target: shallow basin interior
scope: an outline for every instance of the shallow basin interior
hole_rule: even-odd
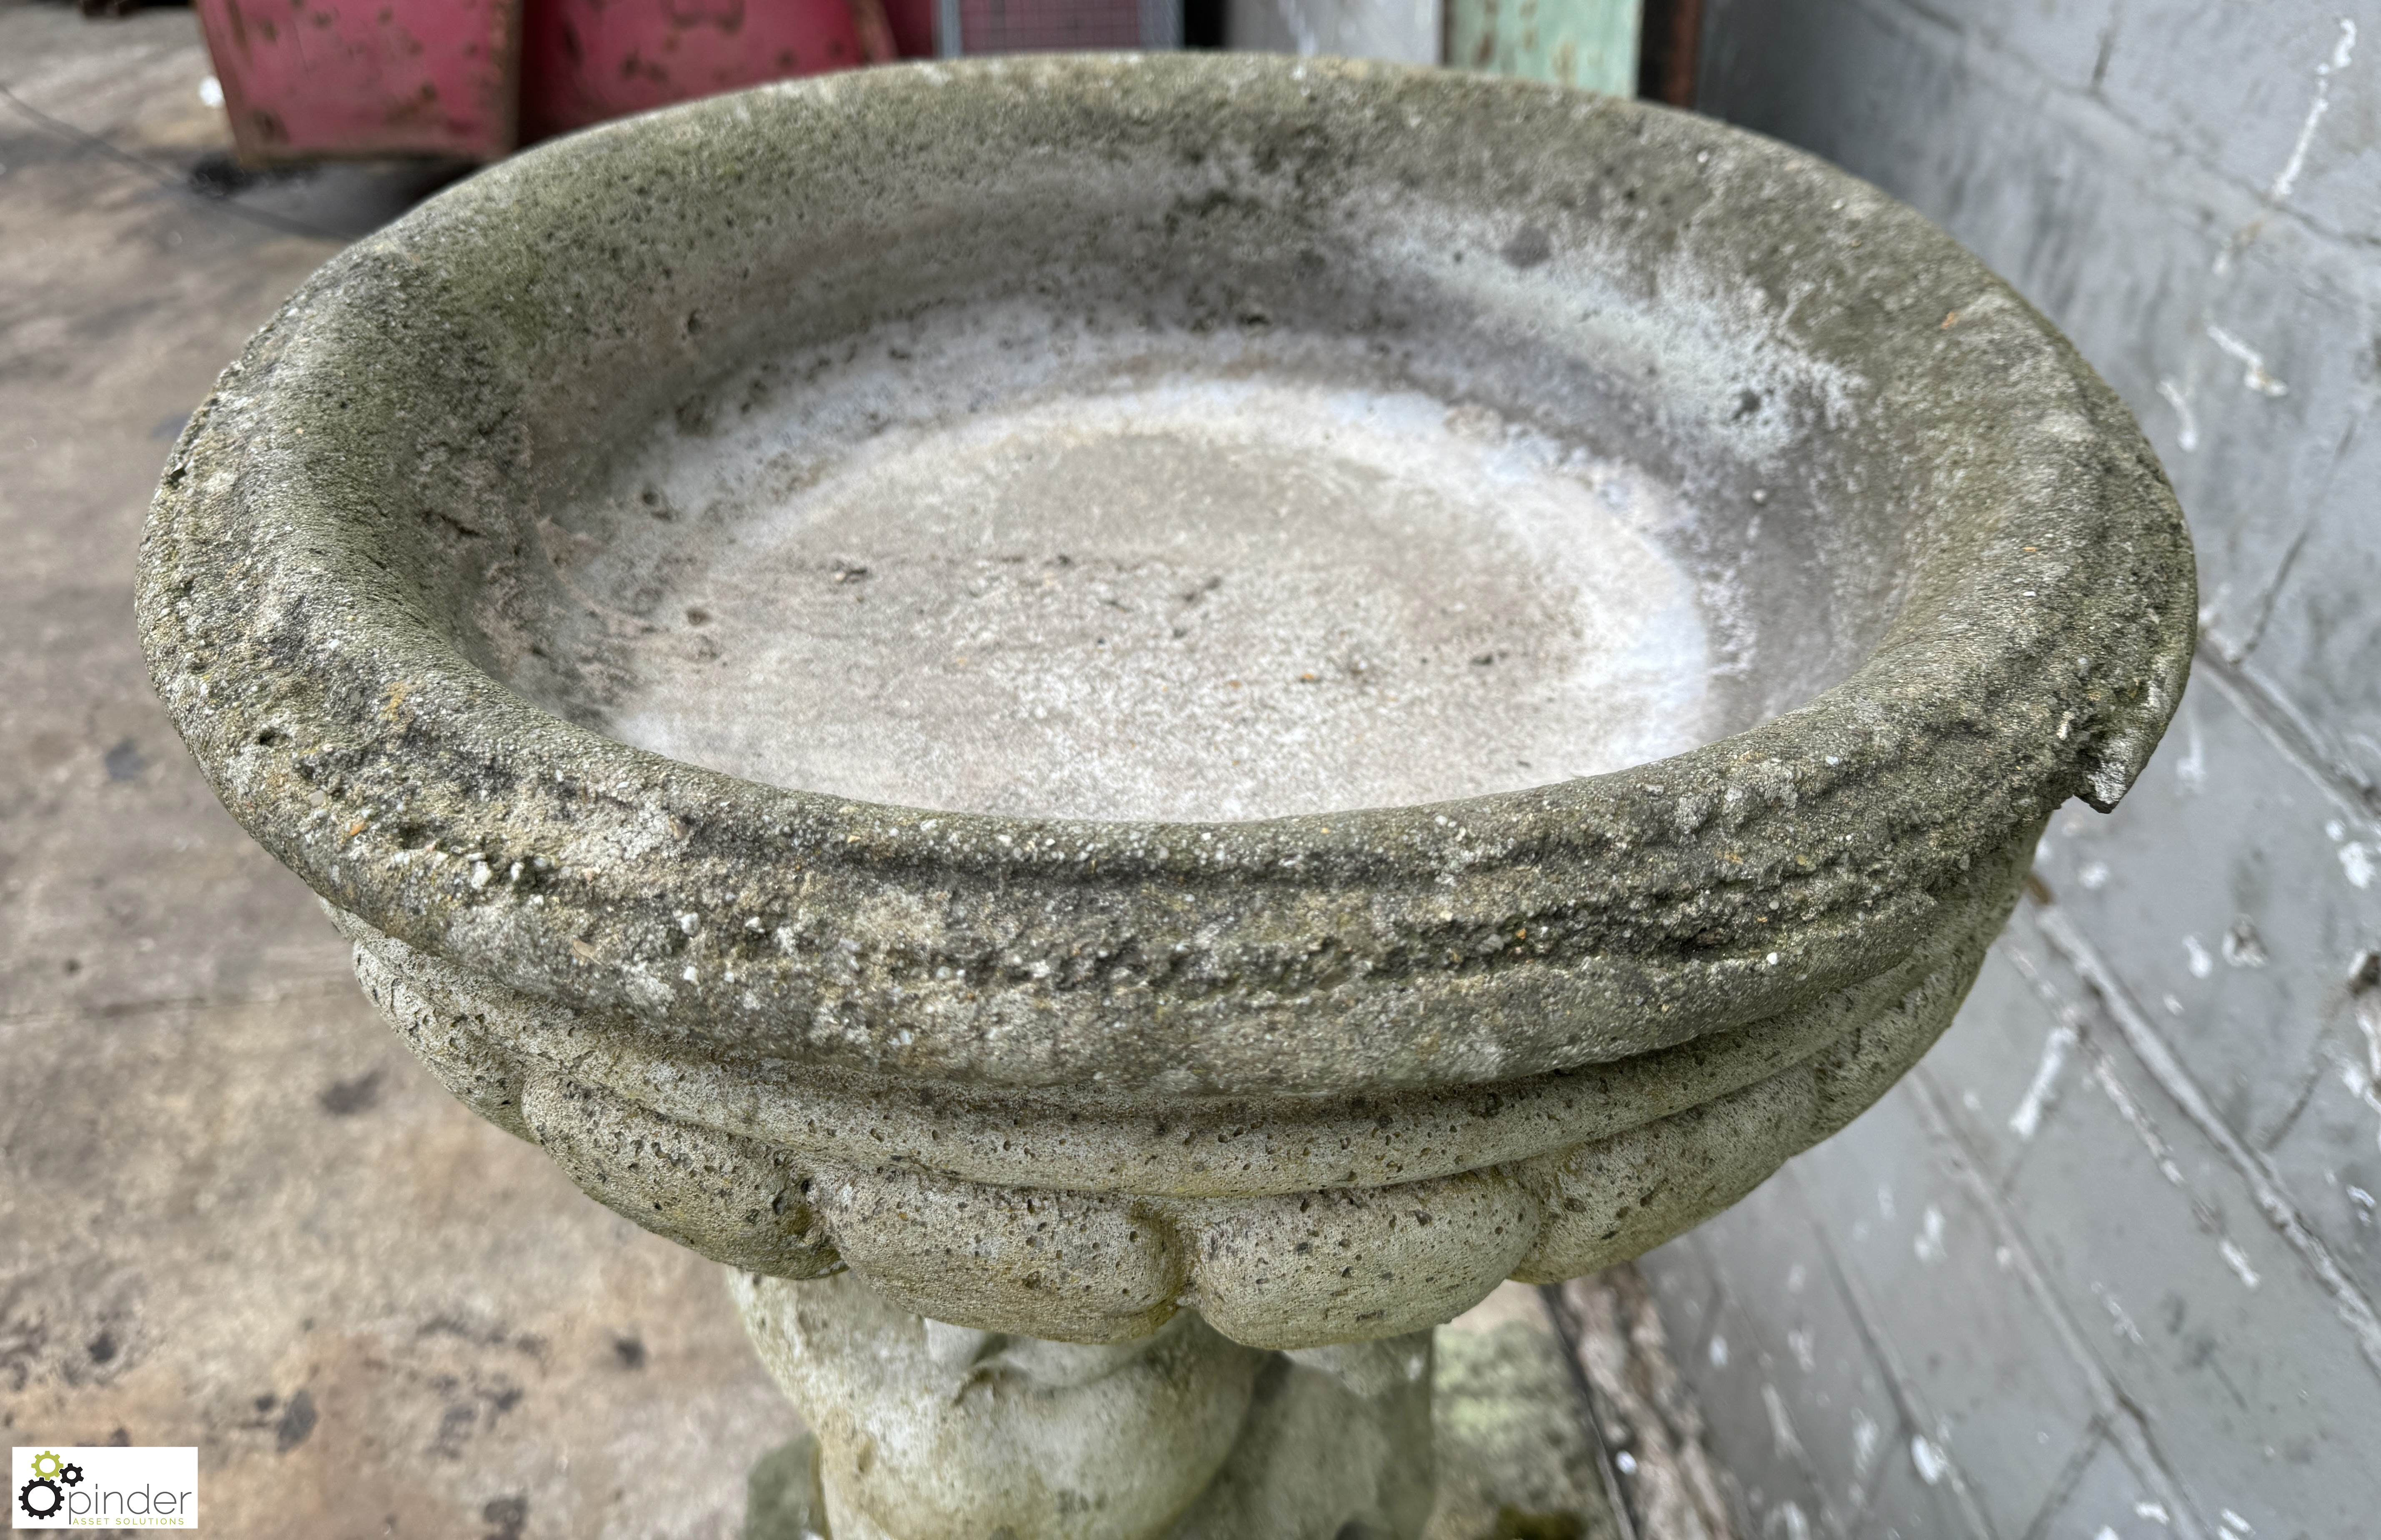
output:
[[[1104,819],[1239,820],[1454,800],[1623,769],[1743,731],[1844,679],[1886,632],[1926,549],[1924,457],[1862,447],[1877,391],[1804,290],[1748,275],[1770,237],[1685,236],[1646,188],[1695,182],[1722,163],[1689,141],[1654,150],[1597,99],[1349,77],[1335,107],[1276,68],[1188,66],[1135,74],[1111,107],[991,69],[950,95],[930,71],[872,76],[854,160],[797,148],[824,131],[808,95],[762,93],[531,153],[455,202],[422,259],[387,280],[435,291],[435,324],[392,302],[357,322],[377,336],[341,378],[389,381],[370,431],[420,517],[373,533],[470,661],[543,708],[626,743],[767,784],[923,810]],[[1526,180],[1482,181],[1478,156],[1526,109],[1576,138]],[[1438,116],[1382,116],[1366,92],[1427,88]]]
[[[1722,732],[1711,688],[1716,604],[1667,549],[1694,512],[1642,469],[1558,442],[1495,410],[1381,376],[1361,346],[1291,336],[1223,341],[1144,328],[1099,336],[1019,307],[984,307],[814,356],[771,359],[715,384],[654,427],[599,487],[541,521],[547,554],[578,602],[561,611],[578,705],[617,739],[758,781],[924,808],[1020,815],[1230,820],[1460,798],[1619,768],[1691,748]]]
[[[978,359],[911,355],[852,365],[703,435],[671,428],[627,465],[592,524],[609,529],[578,574],[617,673],[606,727],[624,741],[757,780],[926,807],[1026,815],[1239,819],[1467,796],[1620,767],[1691,746],[1707,737],[1708,642],[1693,585],[1655,538],[1679,510],[1643,474],[1567,452],[1484,408],[1284,370],[1144,366],[984,399]],[[946,399],[962,381],[979,387],[964,406]]]

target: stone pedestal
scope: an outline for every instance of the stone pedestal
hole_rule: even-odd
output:
[[[814,1431],[821,1507],[835,1540],[942,1540],[999,1534],[1104,1540],[1246,1536],[1419,1537],[1433,1504],[1430,1333],[1281,1354],[1239,1346],[1188,1312],[1141,1340],[1092,1348],[947,1326],[900,1311],[851,1274],[803,1284],[738,1273],[731,1286],[762,1357]]]
[[[1235,1444],[1166,1534],[1422,1535],[1422,1539],[1621,1540],[1609,1498],[1615,1476],[1599,1457],[1589,1399],[1541,1290],[1510,1284],[1446,1327],[1358,1351],[1244,1354],[1254,1364]],[[821,1440],[807,1431],[753,1470],[744,1540],[832,1540]],[[1011,1365],[1020,1345],[1008,1338],[980,1361],[981,1378],[941,1377],[951,1397],[932,1409],[945,1417],[971,1397],[981,1415],[1007,1417],[1021,1396],[1038,1395],[1050,1414],[1038,1429],[1067,1450],[1105,1447],[1105,1424]],[[791,1355],[783,1335],[805,1312],[830,1315],[829,1334],[849,1328],[853,1300],[735,1274],[730,1282],[739,1299],[761,1305],[752,1331],[765,1359],[785,1377]],[[860,1410],[899,1426],[918,1414],[874,1387],[788,1382],[791,1398],[821,1420],[841,1420]],[[998,1340],[909,1318],[877,1302],[861,1308],[877,1335],[844,1338],[865,1372],[880,1342],[898,1344],[924,1332],[931,1356],[934,1337],[983,1350]],[[1084,1533],[1099,1533],[1097,1513],[1070,1503]],[[1088,1355],[1093,1368],[1125,1362],[1112,1351]],[[1153,1466],[1172,1458],[1171,1448],[1139,1449]],[[1422,1437],[1416,1415],[1426,1394],[1430,1436]],[[1060,1345],[1027,1344],[1028,1361]],[[1706,1526],[1715,1537],[1733,1533],[1725,1520]],[[925,1475],[928,1487],[946,1480],[939,1469]],[[1432,1360],[1427,1374],[1415,1373],[1425,1351]],[[894,1372],[886,1383],[917,1387]],[[1203,1454],[1213,1448],[1185,1429]]]

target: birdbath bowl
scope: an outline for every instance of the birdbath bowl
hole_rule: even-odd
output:
[[[812,1533],[866,1536],[1410,1536],[1430,1508],[1429,1333],[1507,1279],[1557,1281],[1631,1257],[1715,1213],[1876,1099],[1948,1024],[2061,801],[2115,804],[2175,709],[2192,645],[2193,563],[2173,496],[2127,411],[2047,323],[1924,219],[1818,161],[1708,120],[1580,92],[1450,73],[1260,57],[1074,57],[882,69],[712,99],[566,139],[476,176],[325,265],[229,368],[174,452],[146,533],[139,615],[156,687],[226,807],[324,899],[373,1001],[452,1092],[624,1216],[726,1265],[757,1347],[816,1436],[787,1501]]]

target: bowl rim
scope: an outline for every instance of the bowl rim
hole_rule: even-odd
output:
[[[153,681],[199,763],[236,819],[329,902],[392,936],[538,995],[666,1031],[866,1070],[1022,1086],[1129,1083],[1158,1091],[1301,1094],[1501,1079],[1623,1057],[1786,1010],[1899,961],[1978,855],[2024,838],[2070,793],[2108,809],[2138,775],[2180,697],[2194,639],[2195,574],[2180,507],[2130,413],[2049,323],[1920,214],[1801,152],[1703,117],[1526,82],[1342,60],[1075,55],[900,67],[714,97],[568,137],[464,181],[324,265],[226,371],[174,449],[145,532],[138,608]],[[495,238],[526,186],[623,155],[727,153],[756,133],[828,136],[853,116],[903,107],[902,92],[951,114],[1044,114],[1056,133],[1084,103],[1231,98],[1257,111],[1352,115],[1417,94],[1536,128],[1553,114],[1677,177],[1716,159],[1801,200],[1837,199],[1856,229],[1812,263],[1955,298],[1960,324],[1877,316],[1877,329],[1920,325],[1975,438],[2017,468],[1960,489],[1972,539],[1922,564],[1891,630],[1846,678],[1791,712],[1678,755],[1597,776],[1455,801],[1223,824],[949,813],[762,785],[630,747],[543,712],[471,665],[400,581],[340,548],[341,520],[372,517],[341,480],[324,384],[361,364],[340,351],[341,307],[387,304],[391,277],[435,242]],[[786,941],[786,914],[825,917]],[[2022,597],[2004,572],[2041,570]]]

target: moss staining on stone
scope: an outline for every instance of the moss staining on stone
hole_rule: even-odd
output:
[[[1680,114],[1508,81],[1309,60],[1074,58],[887,69],[714,100],[565,140],[473,177],[326,266],[227,372],[175,450],[147,533],[139,615],[157,688],[226,807],[346,918],[368,986],[451,1086],[624,1212],[727,1261],[791,1276],[847,1263],[910,1307],[948,1320],[1092,1341],[1141,1334],[1186,1300],[1227,1335],[1270,1347],[1393,1334],[1445,1318],[1514,1268],[1549,1277],[1631,1253],[1709,1212],[1873,1100],[1949,1020],[2051,809],[2072,794],[2112,805],[2152,750],[2183,687],[2194,610],[2189,538],[2156,463],[2116,399],[2046,323],[1932,226],[1867,187],[1780,146]],[[714,432],[723,381],[1019,303],[1190,369],[1298,370],[1328,354],[1354,387],[1417,392],[1652,476],[1699,514],[1666,549],[1718,616],[1717,740],[1634,769],[1458,801],[1211,825],[986,816],[758,785],[607,738],[617,647],[589,632],[560,524],[654,431]]]

